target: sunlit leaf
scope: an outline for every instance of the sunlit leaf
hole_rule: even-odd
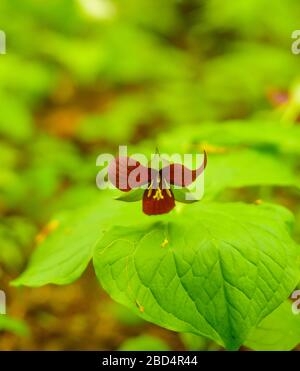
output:
[[[145,319],[173,330],[192,333],[205,336],[216,341],[230,349],[236,349],[243,343],[251,329],[261,320],[274,310],[290,293],[298,281],[299,275],[296,260],[298,256],[297,246],[289,236],[286,223],[291,221],[291,215],[284,209],[271,206],[250,206],[239,204],[198,204],[188,205],[183,212],[159,223],[126,227],[116,226],[109,230],[95,247],[94,264],[98,278],[105,290],[117,301],[131,308]]]
[[[291,350],[300,343],[300,314],[294,314],[292,311],[292,302],[288,301],[285,301],[273,312],[269,315],[259,324],[257,328],[253,329],[244,344],[248,347],[254,350],[269,351],[284,351]]]

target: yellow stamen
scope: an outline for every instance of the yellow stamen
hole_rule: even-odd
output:
[[[171,199],[172,195],[169,189],[166,189],[167,196],[168,195]]]
[[[153,181],[151,181],[151,183],[148,188],[147,198],[148,197],[149,198],[151,196],[152,192]]]
[[[165,189],[167,194],[171,199],[172,197],[172,195],[170,189],[167,187],[169,186],[167,181],[166,180],[165,178],[164,180],[166,187]]]
[[[164,199],[164,195],[163,197],[162,192],[160,188],[159,187],[156,191],[155,195],[154,195],[153,199],[155,199],[159,201],[160,199]]]

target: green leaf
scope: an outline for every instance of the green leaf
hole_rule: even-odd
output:
[[[93,249],[102,237],[104,230],[108,228],[115,223],[126,225],[133,222],[136,219],[141,220],[147,217],[142,213],[140,208],[133,204],[118,203],[111,198],[115,194],[111,192],[95,200],[94,205],[63,213],[54,218],[47,228],[49,233],[41,236],[44,239],[34,252],[27,268],[12,284],[16,286],[24,285],[33,287],[40,286],[50,283],[63,285],[68,284],[79,278],[87,266],[92,257]]]
[[[7,315],[0,315],[0,331],[6,331],[11,332],[17,335],[24,336],[28,336],[29,334],[29,329],[26,324],[26,323],[20,320],[18,320]]]
[[[133,202],[140,201],[143,197],[143,195],[145,191],[144,189],[135,189],[116,198],[116,200],[128,202]]]
[[[237,188],[255,186],[293,186],[299,188],[300,180],[294,173],[291,166],[281,157],[255,151],[251,150],[243,150],[217,155],[208,155],[208,165],[204,173],[205,179],[205,197],[210,197],[227,188]]]
[[[263,351],[286,351],[291,350],[300,343],[300,314],[293,314],[292,309],[292,302],[287,300],[261,322],[258,327],[252,330],[244,345],[254,350]]]
[[[91,259],[93,246],[97,242],[101,235],[98,231],[97,222],[100,226],[101,218],[97,218],[98,214],[95,210],[87,209],[74,214],[70,213],[61,214],[50,222],[48,228],[52,229],[52,226],[57,226],[56,230],[47,236],[44,236],[45,240],[37,247],[32,256],[28,267],[24,273],[12,283],[14,286],[25,285],[37,287],[48,283],[65,284],[70,283],[80,276],[85,269]]]
[[[259,186],[274,186],[299,188],[300,180],[295,159],[291,154],[300,154],[299,149],[300,131],[298,127],[286,127],[278,123],[271,124],[239,122],[231,122],[222,124],[205,124],[197,126],[190,126],[176,131],[172,134],[163,138],[159,144],[161,151],[172,153],[201,153],[204,147],[208,153],[208,163],[204,173],[205,185],[205,198],[213,198],[224,189]]]
[[[200,200],[192,197],[194,197],[192,193],[189,189],[186,188],[176,189],[172,187],[172,190],[174,194],[176,201],[187,204],[192,203],[199,201]],[[186,198],[187,194],[189,195],[189,199]]]
[[[131,308],[144,319],[175,331],[192,333],[210,338],[230,349],[237,349],[246,339],[250,330],[285,300],[298,282],[299,272],[297,265],[298,249],[288,232],[292,217],[286,209],[270,205],[218,204],[196,203],[182,208],[178,212],[156,219],[154,223],[144,225],[127,227],[115,226],[105,234],[103,239],[97,244],[94,254],[94,264],[97,276],[103,287],[115,300]]]

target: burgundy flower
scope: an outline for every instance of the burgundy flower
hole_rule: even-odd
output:
[[[143,210],[146,215],[157,215],[170,212],[175,206],[175,196],[171,186],[176,186],[184,188],[193,183],[204,170],[207,164],[207,156],[204,150],[204,160],[202,164],[198,169],[192,170],[178,163],[168,165],[159,170],[151,168],[147,168],[131,157],[118,157],[109,164],[108,171],[108,176],[111,183],[120,190],[126,192],[136,189],[140,189],[142,186],[147,185],[147,189],[145,189],[142,196],[143,202]]]

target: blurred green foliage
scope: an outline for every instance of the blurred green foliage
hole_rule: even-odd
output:
[[[115,153],[119,144],[128,144],[132,152],[152,153],[158,144],[161,152],[201,152],[205,147],[210,158],[206,176],[205,200],[238,201],[252,202],[261,198],[286,205],[296,214],[296,238],[300,237],[299,178],[300,136],[299,57],[291,53],[291,32],[299,28],[300,8],[298,0],[275,1],[260,0],[228,1],[214,0],[167,0],[162,2],[150,0],[50,0],[42,2],[35,0],[2,0],[0,4],[0,27],[7,35],[7,55],[0,55],[0,286],[7,286],[7,281],[22,270],[49,220],[57,213],[72,213],[76,208],[92,203],[103,210],[118,208],[102,198],[95,185],[97,155],[104,152]],[[132,205],[133,213],[140,213],[139,205]],[[85,268],[89,255],[83,259]],[[149,344],[143,337],[140,343]]]

